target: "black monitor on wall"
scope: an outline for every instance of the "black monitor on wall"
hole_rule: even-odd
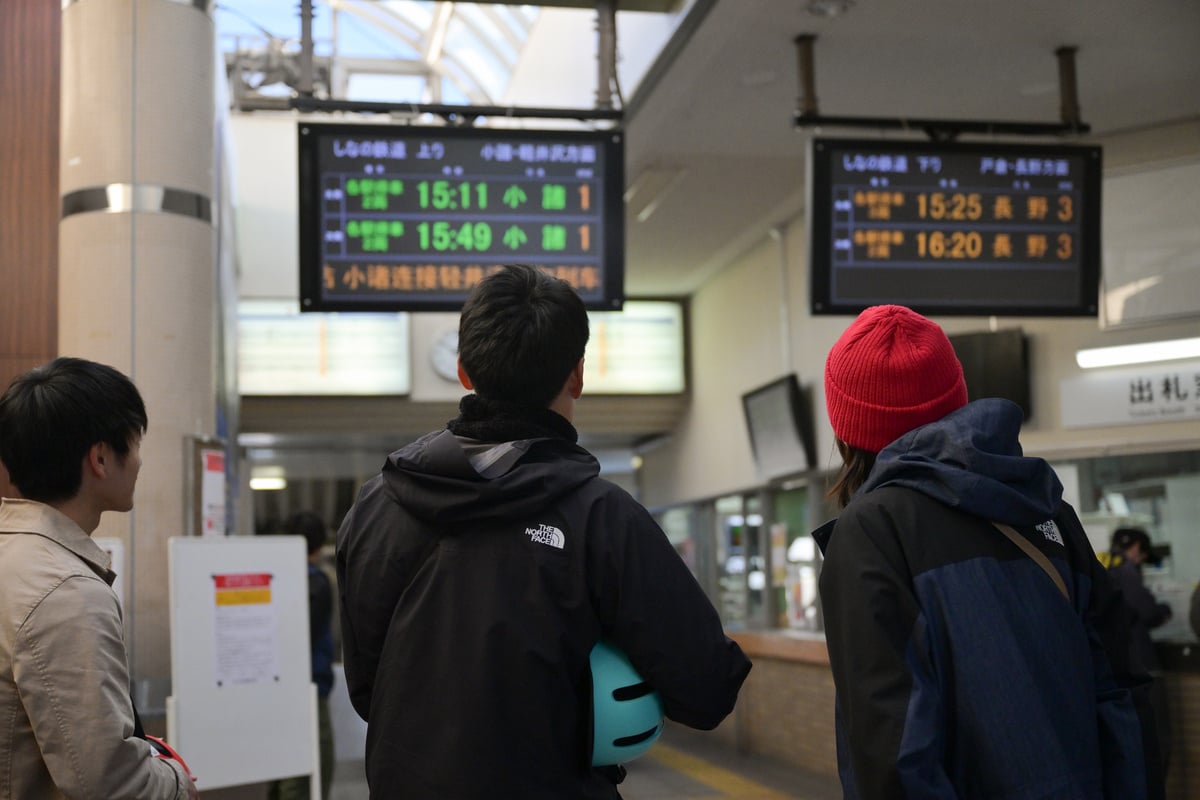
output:
[[[855,314],[874,304],[900,304],[929,315],[1095,316],[1099,308],[1101,149],[1089,146],[866,140],[816,138],[810,148],[808,200],[812,313],[817,314]]]
[[[529,263],[571,283],[591,310],[614,310],[622,307],[624,262],[623,135],[620,131],[569,131],[299,123],[299,202],[301,311],[459,311],[470,290],[483,276],[507,263]]]
[[[998,397],[1010,400],[1021,407],[1025,420],[1029,420],[1032,414],[1028,339],[1021,329],[1004,330],[954,334],[948,337],[962,366],[970,401],[988,397]]]
[[[744,394],[742,402],[753,455],[760,477],[767,479],[808,470],[815,464],[814,432],[810,397],[801,390],[796,375],[792,373]]]

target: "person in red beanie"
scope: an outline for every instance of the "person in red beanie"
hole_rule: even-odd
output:
[[[838,761],[845,797],[863,800],[988,798],[992,800],[1138,800],[1163,796],[1162,777],[1147,770],[1155,742],[1130,685],[1145,685],[1120,645],[1127,622],[1122,607],[1073,510],[1062,499],[1062,486],[1047,461],[1023,456],[1018,437],[1023,412],[1003,398],[969,402],[961,366],[946,335],[936,323],[904,307],[887,305],[868,308],[844,332],[828,355],[824,381],[828,414],[844,464],[830,493],[844,507],[838,517],[813,533],[825,557],[819,584],[837,698]]]

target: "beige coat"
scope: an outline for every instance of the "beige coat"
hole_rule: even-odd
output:
[[[187,779],[175,761],[152,757],[148,742],[135,737],[121,609],[110,585],[114,577],[109,557],[72,520],[49,506],[30,501],[5,499],[0,506],[0,800],[29,800],[47,798],[86,798],[90,800],[115,800],[119,798],[187,798]]]

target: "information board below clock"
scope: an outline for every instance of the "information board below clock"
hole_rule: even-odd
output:
[[[472,286],[505,263],[529,263],[571,283],[591,310],[613,310],[622,307],[624,270],[623,139],[620,131],[539,131],[508,129],[299,124],[299,187],[301,310],[307,311],[372,311],[459,310]]]
[[[1098,309],[1100,265],[1100,201],[1101,149],[1088,146],[832,139],[814,139],[810,153],[808,194],[812,312],[816,314],[854,314],[871,305],[895,303],[932,315],[995,315],[1096,316]]]

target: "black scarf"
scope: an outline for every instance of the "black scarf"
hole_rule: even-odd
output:
[[[566,418],[547,408],[517,404],[494,399],[486,399],[474,394],[469,394],[460,399],[459,416],[447,424],[447,428],[455,435],[486,442],[503,442],[539,438],[554,438],[563,439],[571,443],[578,443],[578,432]]]

